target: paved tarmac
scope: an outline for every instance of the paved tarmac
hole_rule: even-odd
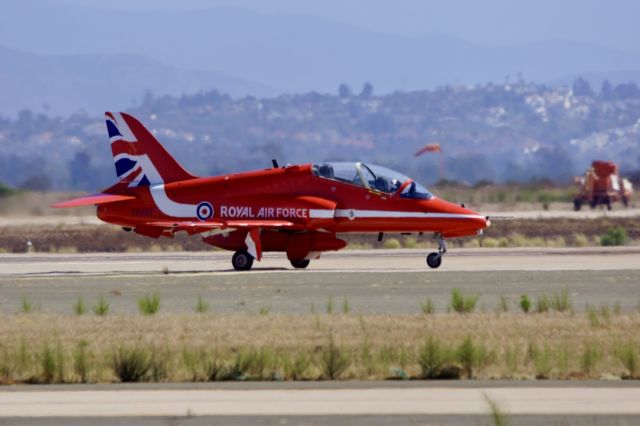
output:
[[[332,387],[309,385],[296,389],[271,384],[271,389],[257,389],[242,384],[235,389],[170,389],[171,385],[160,385],[157,390],[132,387],[116,390],[75,389],[66,391],[62,386],[46,391],[41,387],[32,390],[0,392],[0,424],[79,424],[83,421],[93,424],[355,424],[489,424],[490,402],[496,405],[503,418],[516,420],[518,424],[635,424],[640,418],[640,387],[614,384],[607,386],[566,386],[562,383],[527,386],[489,385],[471,383],[450,385],[441,382],[432,386],[421,384],[403,387],[397,386],[369,386],[365,388],[343,384]]]
[[[353,312],[369,313],[419,313],[419,302],[430,297],[439,311],[446,309],[453,287],[480,296],[479,306],[491,310],[504,295],[514,305],[521,295],[553,294],[567,289],[576,309],[583,309],[586,304],[620,304],[623,311],[636,310],[640,299],[640,247],[604,249],[502,249],[452,250],[439,270],[428,269],[424,262],[424,250],[345,251],[324,256],[305,270],[294,270],[282,255],[270,254],[253,271],[241,273],[229,270],[229,252],[190,253],[57,255],[0,255],[0,313],[19,312],[23,296],[47,312],[69,313],[78,296],[90,303],[102,295],[108,299],[114,313],[136,313],[136,299],[154,290],[162,295],[162,312],[191,312],[199,296],[209,301],[212,311],[220,313],[255,313],[266,306],[274,313],[308,313],[312,304],[320,310],[332,297],[338,304],[346,297]],[[161,272],[166,266],[168,274]]]
[[[578,310],[585,304],[619,303],[623,311],[636,310],[640,295],[640,247],[574,249],[452,249],[439,270],[429,270],[424,263],[425,250],[345,251],[324,256],[304,271],[293,270],[282,256],[270,254],[251,272],[239,273],[229,270],[229,252],[188,253],[52,255],[36,254],[0,255],[0,312],[17,312],[23,295],[46,311],[69,312],[78,295],[89,300],[103,294],[111,301],[114,312],[135,312],[137,297],[150,291],[161,291],[164,311],[191,312],[199,294],[211,301],[213,312],[255,313],[263,306],[269,306],[272,312],[309,312],[309,305],[323,306],[328,298],[348,298],[353,311],[377,313],[419,313],[419,301],[430,296],[439,311],[447,305],[452,287],[480,295],[480,304],[490,309],[502,294],[515,303],[521,294],[553,293],[566,288]],[[487,397],[496,403],[512,424],[535,425],[629,425],[640,424],[640,383],[636,381],[601,382],[407,382],[316,383],[183,385],[150,384],[132,388],[127,385],[38,387],[23,386],[0,388],[0,425],[147,425],[152,424],[185,425],[238,424],[365,425],[411,424],[474,425],[492,424]]]

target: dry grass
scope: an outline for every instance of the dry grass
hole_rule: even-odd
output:
[[[87,361],[92,365],[82,380],[105,382],[117,381],[113,371],[113,354],[122,346],[142,348],[162,365],[162,377],[174,381],[192,381],[194,367],[185,365],[182,354],[187,350],[206,353],[202,361],[229,369],[242,367],[251,370],[251,362],[268,363],[255,378],[316,379],[323,377],[323,356],[330,345],[327,336],[332,336],[333,343],[348,360],[348,366],[339,378],[383,379],[405,374],[410,377],[421,377],[420,349],[428,335],[450,348],[460,347],[471,335],[475,343],[482,342],[483,360],[472,372],[475,378],[532,378],[536,376],[552,378],[599,378],[605,375],[629,377],[629,369],[620,355],[621,344],[640,352],[640,313],[615,315],[598,327],[591,326],[587,315],[554,312],[528,315],[505,313],[498,316],[492,314],[376,315],[257,315],[161,314],[154,317],[115,315],[103,317],[47,314],[43,313],[0,315],[0,382],[40,381],[43,347],[59,348],[67,359],[66,381],[81,381],[72,367],[79,343],[84,342]],[[291,371],[292,359],[309,361],[303,373]],[[452,357],[449,363],[460,363],[459,358]],[[597,347],[597,353],[588,351]]]

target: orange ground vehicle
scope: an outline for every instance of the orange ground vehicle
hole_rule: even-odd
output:
[[[599,161],[593,161],[591,166],[586,172],[584,177],[578,177],[574,180],[580,187],[580,191],[574,199],[574,209],[577,211],[581,209],[583,203],[588,203],[592,209],[599,205],[606,205],[609,211],[611,208],[611,203],[619,201],[628,206],[633,190],[632,185],[630,181],[619,176],[617,165],[613,162]]]

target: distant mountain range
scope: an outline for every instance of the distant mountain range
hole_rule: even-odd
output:
[[[22,108],[57,115],[64,115],[80,111],[96,114],[108,109],[124,109],[139,103],[146,92],[156,96],[169,94],[173,95],[190,94],[201,90],[215,88],[235,96],[250,94],[261,96],[273,95],[278,92],[264,85],[237,78],[216,71],[199,71],[178,69],[140,55],[129,54],[93,55],[66,55],[42,56],[15,50],[0,46],[0,115],[13,115]]]
[[[250,93],[257,96],[315,91],[335,93],[340,83],[347,83],[357,92],[365,81],[373,83],[375,93],[428,89],[447,84],[502,83],[508,75],[514,81],[520,74],[526,81],[549,82],[568,82],[564,76],[578,76],[587,71],[599,76],[621,75],[619,70],[630,70],[627,75],[637,81],[640,71],[640,54],[578,42],[555,40],[509,46],[489,47],[440,34],[419,38],[380,33],[317,17],[258,13],[232,7],[214,6],[203,10],[178,12],[160,11],[123,11],[100,8],[97,2],[81,4],[33,0],[0,5],[0,39],[5,46],[23,51],[0,49],[0,113],[46,104],[56,114],[82,109],[92,111],[103,110],[105,106],[126,107],[150,89],[155,95],[187,93],[214,88],[235,96]],[[22,52],[34,52],[43,56],[30,55]]]

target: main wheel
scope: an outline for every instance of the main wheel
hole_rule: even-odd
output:
[[[431,253],[427,256],[426,261],[429,267],[432,268],[437,268],[441,265],[442,261],[442,255],[436,252],[432,252],[434,253]]]
[[[577,211],[581,210],[582,202],[583,201],[579,198],[575,198],[574,201],[574,210]]]
[[[310,260],[306,259],[303,259],[299,260],[290,260],[291,265],[295,268],[300,269],[302,269],[307,268],[310,263]]]
[[[239,250],[234,253],[232,260],[232,264],[235,270],[242,271],[247,271],[251,269],[253,262],[253,257],[249,253],[244,250]]]

